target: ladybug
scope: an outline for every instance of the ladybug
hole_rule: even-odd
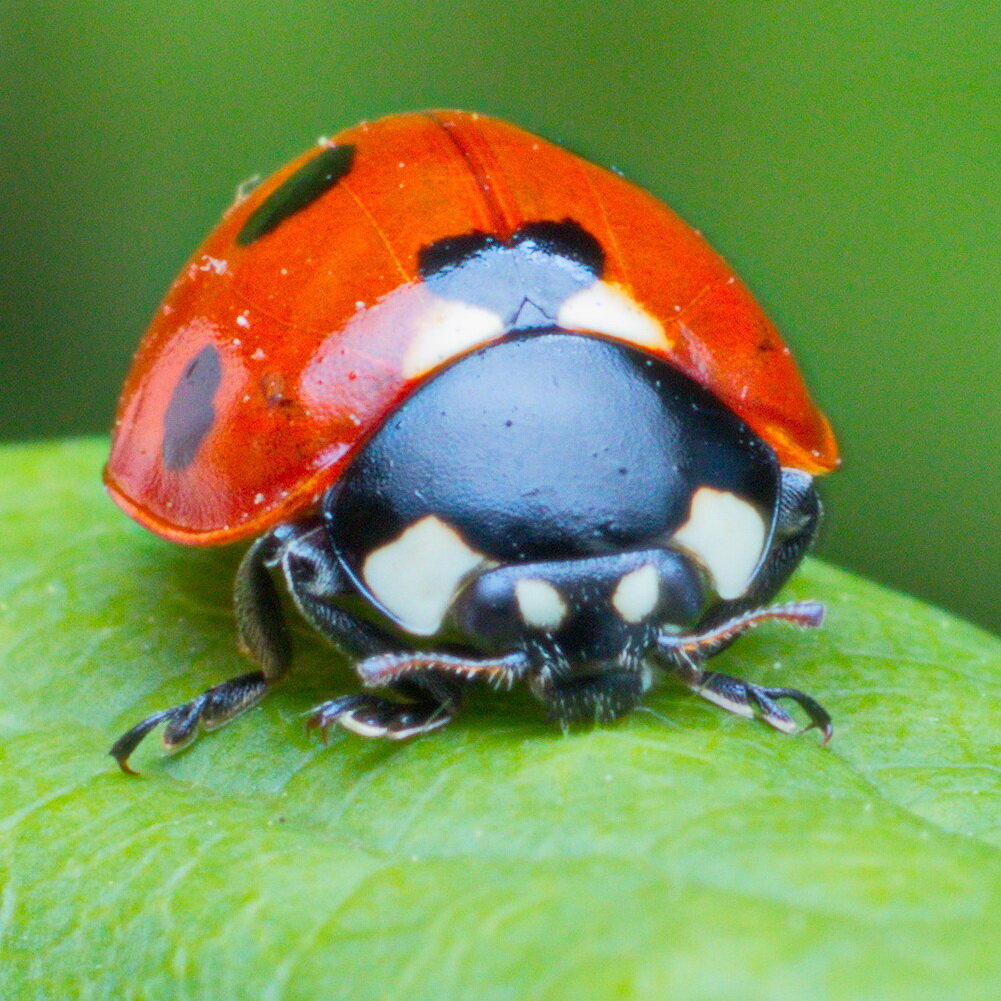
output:
[[[178,544],[213,545],[254,539],[236,572],[235,606],[241,644],[257,668],[143,720],[110,749],[124,771],[138,742],[163,722],[165,748],[173,752],[258,703],[289,670],[292,655],[275,580],[282,580],[304,619],[353,658],[364,689],[320,704],[309,721],[324,734],[336,724],[363,736],[399,740],[441,728],[459,711],[467,685],[481,679],[503,688],[524,681],[560,725],[613,720],[639,705],[658,667],[717,705],[791,733],[799,728],[782,701],[789,700],[829,739],[831,718],[815,700],[793,688],[763,687],[705,669],[704,663],[752,625],[770,619],[817,626],[824,610],[813,601],[767,607],[810,546],[822,513],[813,478],[838,466],[837,446],[776,330],[722,258],[663,204],[620,177],[502,121],[456,110],[395,115],[325,139],[233,205],[179,275],[142,341],[121,397],[105,481],[113,500],[146,528]]]

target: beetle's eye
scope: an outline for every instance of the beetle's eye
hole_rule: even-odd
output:
[[[450,616],[459,632],[467,636],[475,636],[486,640],[490,647],[500,649],[516,640],[523,633],[523,621],[519,613],[514,580],[502,569],[481,574],[468,584],[458,596],[451,610]]]

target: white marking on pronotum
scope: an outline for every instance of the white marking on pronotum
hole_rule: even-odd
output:
[[[425,308],[417,323],[417,328],[402,361],[403,375],[407,378],[418,378],[437,368],[442,364],[502,335],[506,329],[502,317],[490,310],[468,303],[456,300],[433,299]]]
[[[399,537],[370,553],[363,565],[362,576],[374,596],[405,630],[417,635],[430,636],[437,631],[464,578],[484,561],[484,556],[467,545],[457,531],[434,515],[428,515],[408,527]]]
[[[655,609],[659,598],[659,579],[654,564],[648,563],[624,575],[617,584],[611,600],[613,606],[624,621],[634,624],[641,622]]]
[[[760,561],[767,538],[768,526],[755,506],[729,492],[701,486],[693,496],[688,520],[675,534],[672,541],[695,555],[711,573],[717,593],[724,600],[736,599],[745,592]]]
[[[560,327],[570,330],[583,330],[601,334],[648,349],[668,350],[670,343],[661,323],[647,312],[623,291],[603,281],[598,281],[566,298],[559,308],[556,321]]]
[[[551,631],[559,627],[567,613],[567,606],[559,592],[553,585],[543,580],[532,578],[521,578],[515,585],[515,595],[521,617],[526,624],[537,628]]]

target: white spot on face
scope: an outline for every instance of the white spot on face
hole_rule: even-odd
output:
[[[656,569],[653,564],[648,563],[622,576],[612,596],[612,605],[624,621],[634,624],[640,622],[652,613],[656,606],[659,598],[659,581]]]
[[[531,578],[522,578],[515,584],[515,595],[521,617],[527,625],[549,631],[557,629],[567,614],[567,607],[562,597],[554,586],[543,580]]]
[[[429,636],[437,631],[464,578],[484,561],[484,556],[468,546],[457,531],[435,516],[428,515],[407,528],[397,539],[373,551],[365,560],[361,575],[373,595],[404,629],[416,635]]]
[[[693,496],[688,520],[675,534],[672,541],[690,552],[704,564],[712,576],[717,593],[724,600],[736,599],[746,591],[761,558],[767,538],[768,527],[756,508],[732,493],[701,486]]]
[[[603,281],[598,281],[567,298],[558,309],[557,322],[560,327],[570,330],[583,330],[601,334],[648,349],[668,350],[670,343],[661,324],[641,307],[625,292]]]
[[[453,300],[435,299],[425,310],[419,321],[413,338],[402,361],[403,375],[408,378],[419,378],[446,362],[467,352],[477,346],[499,337],[505,330],[504,321],[498,314],[472,304]]]

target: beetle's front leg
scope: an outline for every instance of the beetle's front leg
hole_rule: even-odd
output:
[[[818,627],[823,619],[823,607],[815,602],[804,601],[749,611],[707,630],[685,635],[662,632],[657,639],[655,654],[665,666],[674,671],[684,684],[701,697],[733,713],[748,718],[759,718],[778,730],[788,733],[798,732],[801,728],[779,703],[783,698],[793,701],[805,711],[810,721],[805,729],[817,728],[822,731],[824,745],[830,740],[833,730],[830,715],[815,699],[797,689],[759,686],[731,676],[704,670],[703,660],[717,653],[744,632],[763,621],[776,620],[803,627]]]
[[[446,654],[407,652],[382,654],[368,657],[355,666],[366,688],[387,688],[404,696],[408,701],[400,702],[369,694],[346,696],[326,702],[317,707],[309,719],[309,726],[319,730],[325,736],[330,727],[337,724],[361,736],[402,740],[438,729],[449,723],[460,707],[463,688],[470,681],[484,680],[496,686],[510,687],[528,673],[533,663],[522,651],[489,659]]]
[[[689,675],[682,671],[678,672],[685,684],[699,696],[735,714],[748,718],[756,718],[785,733],[796,733],[818,727],[823,735],[822,744],[826,744],[834,733],[829,713],[814,699],[805,693],[793,688],[759,686],[735,677],[699,669]],[[778,703],[784,698],[801,706],[810,720],[804,728]]]
[[[342,696],[323,703],[314,709],[307,722],[309,728],[318,730],[325,741],[329,728],[338,725],[360,736],[400,741],[436,730],[448,724],[461,707],[463,684],[455,679],[433,685],[399,682],[391,686],[391,690],[405,697],[403,702],[366,693]]]

